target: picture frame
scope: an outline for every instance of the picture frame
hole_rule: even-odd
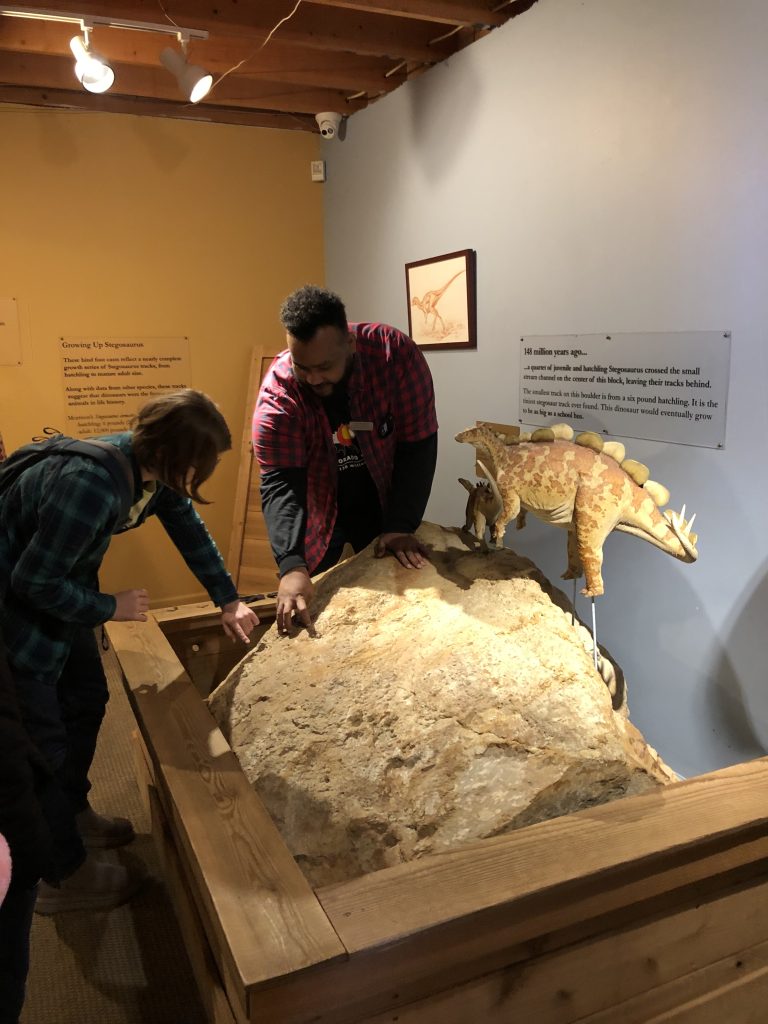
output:
[[[467,249],[405,264],[409,336],[423,349],[476,349],[476,254],[474,250]]]

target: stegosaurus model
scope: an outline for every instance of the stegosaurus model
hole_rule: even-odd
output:
[[[697,535],[691,531],[695,516],[686,522],[684,512],[658,511],[669,502],[669,492],[661,485],[648,479],[648,468],[625,456],[624,446],[618,442],[604,443],[599,434],[587,431],[573,439],[573,430],[564,423],[521,436],[520,442],[508,444],[488,426],[474,426],[457,434],[455,440],[472,444],[484,460],[483,471],[497,489],[503,509],[494,526],[495,537],[503,538],[506,525],[516,518],[518,528],[522,528],[527,510],[543,521],[568,529],[568,567],[562,579],[586,578],[585,596],[598,596],[605,592],[601,573],[604,541],[613,529],[640,537],[686,563],[697,560]]]

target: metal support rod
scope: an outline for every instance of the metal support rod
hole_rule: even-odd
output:
[[[595,670],[598,671],[598,648],[597,641],[596,614],[595,599],[593,595],[591,599],[592,613],[592,626],[593,648],[593,654]]]

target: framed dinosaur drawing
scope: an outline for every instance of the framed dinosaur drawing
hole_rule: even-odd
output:
[[[408,308],[409,334],[420,347],[427,349],[476,348],[475,251],[469,249],[405,264]]]

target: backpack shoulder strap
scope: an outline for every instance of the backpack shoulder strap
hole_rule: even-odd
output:
[[[110,443],[93,439],[81,440],[61,435],[40,442],[32,443],[15,450],[0,466],[0,495],[30,467],[50,455],[81,455],[99,463],[109,472],[120,501],[120,525],[127,519],[133,502],[134,484],[134,473],[131,461],[119,447]]]
[[[43,440],[21,446],[10,453],[0,466],[0,495],[6,490],[29,468],[57,449],[61,438],[57,437]]]
[[[119,447],[111,443],[94,439],[82,440],[62,437],[55,450],[59,454],[78,454],[92,459],[102,465],[109,473],[116,487],[120,500],[120,524],[127,519],[133,502],[134,486],[134,470],[130,459]]]

